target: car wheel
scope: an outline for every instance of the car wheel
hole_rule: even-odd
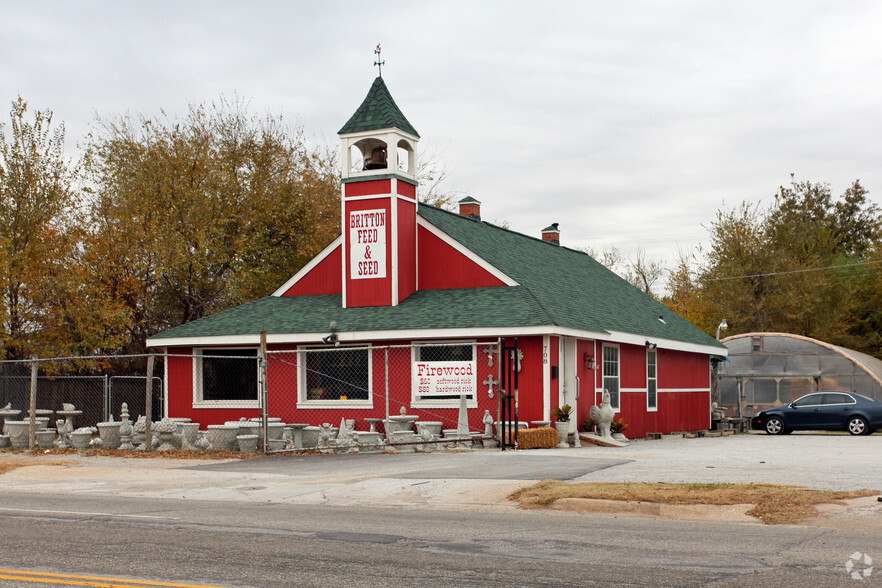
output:
[[[766,433],[772,435],[779,435],[784,433],[785,429],[783,421],[778,417],[770,417],[767,421],[765,427]]]
[[[857,416],[850,418],[847,424],[847,428],[848,432],[852,435],[863,435],[869,433],[869,427],[867,422],[864,418]]]

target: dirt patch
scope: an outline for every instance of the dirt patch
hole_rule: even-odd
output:
[[[791,524],[819,515],[816,504],[840,504],[842,500],[878,495],[876,490],[837,491],[813,490],[796,486],[764,484],[674,484],[652,483],[570,483],[554,480],[543,480],[538,483],[510,494],[509,499],[518,502],[521,508],[541,508],[552,504],[557,500],[573,498],[608,500],[657,504],[696,505],[729,505],[750,504],[754,506],[745,513],[767,524]]]
[[[0,450],[0,457],[5,453],[12,455],[34,456],[55,455],[76,455],[86,457],[113,457],[136,458],[151,458],[209,460],[248,459],[263,456],[259,453],[245,453],[226,451],[210,451],[190,450],[168,451],[164,452],[154,451],[147,452],[143,451],[119,450],[112,450],[100,448],[92,448],[84,450],[79,450],[71,448],[56,448],[52,449],[31,451],[27,450]]]
[[[63,460],[35,460],[31,461],[23,459],[6,459],[0,458],[0,475],[1,475],[18,468],[30,466],[68,466],[73,465],[72,462]]]

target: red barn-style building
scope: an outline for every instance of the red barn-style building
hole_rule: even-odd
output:
[[[485,409],[496,417],[498,397],[491,397],[499,372],[492,351],[502,338],[517,339],[521,353],[519,380],[519,420],[552,420],[552,408],[568,403],[575,408],[572,431],[600,401],[603,389],[610,390],[613,406],[628,425],[628,437],[710,428],[711,357],[727,355],[725,347],[582,252],[559,246],[559,225],[551,224],[538,239],[481,221],[480,201],[465,197],[457,214],[417,202],[417,132],[394,102],[382,78],[378,76],[362,104],[339,132],[342,143],[341,235],[270,296],[163,332],[147,341],[150,348],[166,348],[167,415],[189,418],[204,425],[260,415],[256,361],[231,368],[233,357],[256,357],[262,329],[266,331],[270,355],[267,377],[269,415],[290,422],[316,424],[347,418],[364,419],[399,413],[399,407],[423,419],[455,422],[459,399],[417,370],[452,366],[459,370],[455,385],[468,399],[470,429],[481,430]],[[314,366],[334,364],[337,376],[333,378]],[[329,322],[337,323],[332,337]]]

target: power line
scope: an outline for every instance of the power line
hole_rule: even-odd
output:
[[[709,282],[733,280],[751,278],[804,273],[813,272],[852,267],[863,266],[878,264],[882,264],[882,259],[875,261],[871,261],[829,266],[818,268],[813,268],[780,272],[775,272],[729,277],[715,278],[704,280]]]

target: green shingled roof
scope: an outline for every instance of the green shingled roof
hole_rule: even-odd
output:
[[[330,321],[335,319],[341,332],[364,331],[392,331],[402,329],[437,329],[469,327],[485,327],[492,328],[546,325],[549,319],[529,293],[522,287],[485,287],[481,288],[418,291],[395,307],[342,308],[341,294],[288,297],[268,297],[188,323],[155,336],[152,339],[187,337],[205,337],[223,335],[251,335],[259,333],[262,326],[271,334],[300,333],[327,333]]]
[[[269,334],[302,333],[326,334],[331,320],[336,320],[341,332],[450,329],[454,328],[559,327],[597,333],[619,332],[648,337],[723,348],[722,344],[624,280],[586,254],[420,203],[419,215],[517,282],[519,286],[509,286],[418,291],[394,307],[342,308],[341,295],[268,297],[189,323],[154,336],[153,340],[231,335],[255,335],[264,327]]]
[[[420,136],[395,103],[382,78],[377,77],[364,100],[352,116],[340,130],[337,134],[343,134],[390,128],[397,128],[418,137]]]
[[[617,331],[651,338],[655,337],[695,344],[723,347],[720,343],[586,254],[434,207],[421,205],[419,211],[421,216],[516,281],[532,294],[551,320],[549,324],[576,329],[597,332]]]

